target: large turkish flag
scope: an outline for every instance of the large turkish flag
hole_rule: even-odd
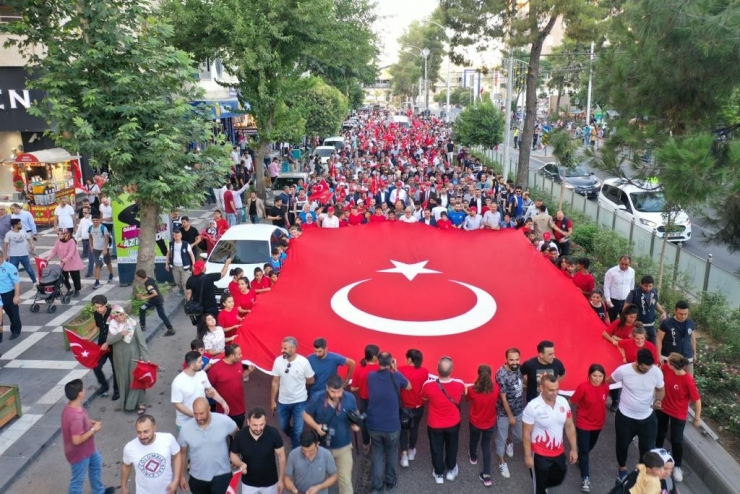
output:
[[[307,231],[292,243],[278,282],[271,292],[261,294],[238,334],[245,358],[268,372],[285,336],[295,336],[299,342],[299,354],[310,355],[314,338],[326,337],[329,349],[359,361],[367,344],[374,343],[403,363],[407,349],[416,348],[423,352],[425,366],[434,372],[438,358],[449,355],[455,362],[455,376],[473,383],[478,365],[486,362],[496,370],[503,362],[506,348],[520,348],[522,360],[535,356],[538,341],[553,340],[557,356],[568,370],[560,388],[568,392],[587,378],[587,369],[591,363],[601,363],[609,372],[622,363],[617,351],[602,338],[603,325],[579,290],[532,247],[520,231],[440,231],[427,225],[384,222],[348,228]]]

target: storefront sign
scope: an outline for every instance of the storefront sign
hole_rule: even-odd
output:
[[[43,119],[30,115],[27,110],[37,101],[43,98],[42,91],[28,89],[27,84],[28,77],[24,67],[0,67],[0,131],[16,131],[39,132],[46,130],[50,127]]]
[[[112,206],[114,222],[114,235],[119,265],[124,264],[136,264],[138,256],[140,223],[139,218],[139,206],[130,200],[127,193],[119,197],[119,201],[112,201]],[[170,240],[169,219],[166,214],[162,214],[158,225],[156,239],[157,241],[155,263],[165,263],[165,253],[161,252],[163,244],[166,250]]]

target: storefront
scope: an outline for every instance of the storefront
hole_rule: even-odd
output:
[[[255,135],[257,130],[252,116],[247,114],[237,99],[231,99],[227,100],[208,101],[202,100],[191,102],[192,106],[210,105],[213,118],[218,124],[218,128],[217,132],[225,135],[226,139],[234,145],[238,144],[242,135]]]
[[[13,175],[13,184],[17,193],[27,202],[37,224],[42,225],[54,225],[54,211],[62,198],[67,198],[69,203],[74,207],[75,203],[75,186],[80,187],[81,170],[80,165],[80,157],[69,154],[66,150],[58,148],[33,152],[17,154],[11,164]]]

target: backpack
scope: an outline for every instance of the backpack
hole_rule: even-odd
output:
[[[629,494],[629,489],[633,487],[636,483],[637,478],[639,474],[639,471],[635,469],[622,480],[617,482],[615,486],[607,494]]]

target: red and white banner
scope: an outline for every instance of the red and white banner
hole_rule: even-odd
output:
[[[279,281],[272,291],[259,295],[259,302],[239,330],[239,341],[245,357],[262,369],[270,369],[285,336],[295,336],[299,342],[299,353],[309,355],[314,338],[325,337],[331,350],[359,361],[367,344],[376,344],[402,362],[407,349],[416,348],[423,352],[426,367],[435,369],[438,358],[449,355],[455,362],[455,376],[473,383],[478,365],[486,362],[495,369],[503,363],[506,348],[517,347],[523,360],[537,355],[536,345],[543,340],[554,341],[556,354],[568,371],[560,387],[567,392],[586,379],[589,364],[601,363],[609,372],[622,363],[618,352],[602,338],[603,325],[579,290],[531,245],[519,230],[463,232],[459,230],[441,231],[425,225],[386,222],[369,224],[359,228],[307,231],[292,244]]]

